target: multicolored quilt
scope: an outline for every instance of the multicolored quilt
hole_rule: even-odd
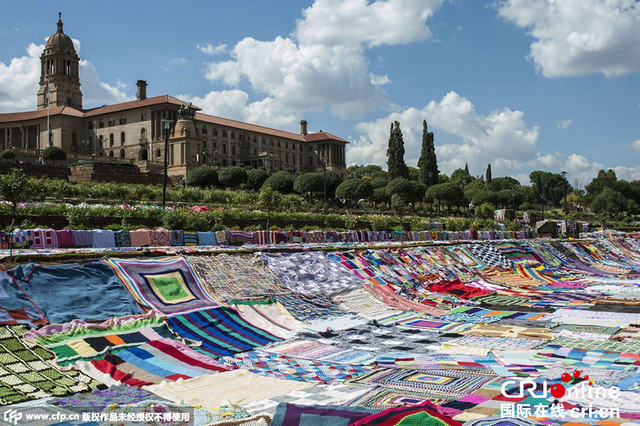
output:
[[[182,343],[172,339],[162,338],[157,340],[153,340],[138,346],[130,347],[113,354],[109,354],[101,359],[93,359],[90,363],[82,362],[76,363],[76,367],[103,382],[112,384],[121,383],[137,387],[160,383],[167,380],[172,381],[197,377],[231,370],[210,357],[196,351]]]
[[[67,366],[78,361],[88,361],[102,357],[106,354],[116,352],[132,346],[138,346],[150,341],[174,337],[164,322],[164,317],[151,315],[141,315],[110,320],[97,324],[88,323],[77,321],[63,325],[52,325],[36,331],[32,331],[25,334],[25,340],[41,345],[55,354],[57,364],[61,366]]]
[[[156,310],[166,315],[173,315],[182,314],[208,308],[217,307],[221,304],[207,292],[204,284],[196,274],[191,265],[184,257],[178,256],[145,260],[130,260],[106,258],[102,260],[113,269],[126,288],[140,305],[147,308]]]
[[[287,292],[276,275],[267,268],[257,256],[245,257],[223,254],[212,256],[195,256],[188,258],[195,270],[204,283],[206,289],[213,298],[226,302],[236,299],[246,299],[270,296]]]
[[[406,391],[423,392],[439,395],[443,398],[458,398],[471,393],[486,383],[496,378],[495,374],[484,371],[462,370],[423,370],[378,368],[349,381],[349,383],[372,386],[379,386]]]
[[[308,360],[269,353],[261,351],[249,351],[235,356],[224,358],[224,364],[234,368],[241,368],[262,375],[282,379],[300,381],[330,383],[352,379],[370,371],[371,367],[331,363],[313,360]]]
[[[214,357],[227,356],[246,351],[275,342],[283,340],[245,321],[232,309],[222,307],[215,309],[209,309],[176,316],[167,319],[167,323],[174,332],[181,337],[200,342],[202,344],[194,349]]]
[[[370,416],[373,412],[367,409],[358,407],[328,406],[301,406],[288,403],[282,402],[277,407],[270,426],[307,426],[312,424],[315,426],[347,426],[363,418]]]
[[[77,371],[61,371],[56,367],[53,354],[40,346],[25,341],[21,338],[28,329],[25,325],[0,326],[0,358],[2,362],[2,368],[0,372],[0,405],[6,405],[53,396],[64,396],[94,389],[99,384],[84,374]]]

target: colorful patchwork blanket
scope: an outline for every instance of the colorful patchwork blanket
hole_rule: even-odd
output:
[[[64,396],[94,389],[99,384],[84,374],[77,371],[62,371],[56,367],[53,354],[40,346],[25,341],[21,338],[27,330],[27,326],[0,326],[0,359],[2,359],[2,369],[0,373],[0,405],[5,405],[52,396]]]
[[[174,332],[181,337],[202,343],[195,349],[213,357],[218,357],[230,355],[283,340],[245,321],[233,309],[223,308],[209,309],[175,316],[167,319],[167,323]]]
[[[149,309],[154,309],[166,315],[176,315],[219,306],[221,305],[207,292],[204,284],[196,274],[191,265],[184,257],[177,256],[147,260],[130,260],[106,258],[102,262],[111,267],[126,288],[140,305]]]

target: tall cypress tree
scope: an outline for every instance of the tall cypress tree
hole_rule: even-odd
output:
[[[468,163],[465,163],[465,168],[464,170],[467,175],[469,175],[469,172]]]
[[[435,185],[439,183],[439,171],[437,163],[437,159],[435,150],[434,137],[434,133],[429,131],[427,135],[428,147],[428,171],[431,172],[431,185]]]
[[[418,182],[426,186],[430,186],[431,182],[429,178],[429,152],[428,129],[426,120],[423,120],[423,126],[422,141],[420,157],[418,161]]]
[[[491,164],[489,163],[487,167],[485,178],[487,186],[491,183],[492,178],[491,169]]]
[[[405,151],[403,137],[400,127],[399,121],[395,121],[391,125],[389,142],[387,151],[388,163],[388,176],[390,180],[397,178],[408,178],[409,174],[408,168],[404,160]]]

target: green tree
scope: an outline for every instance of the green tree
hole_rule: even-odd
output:
[[[351,202],[356,202],[362,199],[370,199],[374,194],[374,189],[369,181],[362,179],[348,179],[341,183],[336,190],[336,198],[340,199],[344,199]]]
[[[272,211],[282,204],[283,198],[281,193],[275,190],[269,185],[264,185],[259,195],[258,203],[261,208],[267,212],[267,217],[265,229],[267,232],[269,229],[269,224]]]
[[[460,206],[464,199],[464,195],[461,188],[457,184],[449,182],[450,183],[437,184],[429,187],[425,194],[425,198],[435,200],[437,204],[444,203],[448,208],[449,213],[452,206]]]
[[[187,175],[186,184],[190,186],[206,187],[211,186],[218,184],[218,175],[216,171],[212,168],[207,166],[201,166],[189,171]]]
[[[27,198],[31,192],[28,178],[27,177],[23,170],[14,168],[7,174],[0,176],[0,198],[11,205],[12,217],[15,222],[17,215],[17,210],[18,204],[27,200]]]
[[[300,175],[295,179],[293,188],[296,193],[303,194],[309,193],[313,195],[322,194],[324,190],[324,179],[322,173],[305,173]]]
[[[264,183],[263,187],[268,186],[281,194],[288,194],[293,192],[294,186],[294,178],[292,174],[285,171],[281,171],[274,174],[267,179]]]
[[[621,193],[611,188],[606,188],[596,195],[591,205],[591,209],[596,213],[609,219],[623,212],[627,206],[627,201]]]
[[[398,178],[389,182],[386,188],[388,196],[393,200],[393,196],[396,196],[403,200],[405,204],[418,202],[422,200],[426,190],[426,186],[414,181]]]
[[[530,173],[529,178],[534,191],[534,198],[538,201],[545,200],[550,201],[555,205],[560,204],[564,195],[565,185],[567,193],[571,192],[572,188],[566,178],[563,178],[561,174],[537,170]]]
[[[229,187],[237,187],[242,184],[247,182],[247,172],[243,168],[236,166],[228,167],[222,170],[219,174],[219,180],[222,185]]]
[[[491,183],[492,179],[491,164],[489,163],[486,170],[485,179],[487,186]]]
[[[423,119],[423,129],[421,153],[418,163],[419,173],[418,181],[422,184],[428,186],[440,183],[439,182],[439,172],[437,164],[434,141],[434,135],[432,132],[428,132],[427,122]]]
[[[595,178],[587,185],[585,187],[588,199],[592,199],[606,189],[616,189],[617,181],[617,177],[615,172],[612,168],[607,170],[600,170],[596,178]]]
[[[467,175],[470,175],[469,170],[468,163],[465,163],[465,168],[464,170]]]
[[[261,168],[256,169],[251,169],[247,171],[247,182],[248,187],[255,191],[260,190],[265,182],[269,176],[266,170]]]
[[[501,177],[493,179],[491,183],[488,187],[490,191],[497,192],[506,189],[511,189],[520,186],[520,182],[512,177]]]
[[[327,189],[328,197],[333,198],[335,194],[336,189],[343,181],[342,177],[339,174],[329,170],[327,170],[326,173],[327,185]]]
[[[389,141],[388,142],[387,158],[388,174],[389,179],[402,178],[408,178],[409,172],[406,164],[404,158],[405,151],[403,137],[400,127],[400,123],[398,121],[394,121],[391,125]]]
[[[350,179],[382,179],[387,180],[387,172],[383,170],[381,166],[377,165],[352,165],[347,168],[347,177]]]
[[[42,155],[45,159],[49,161],[49,160],[53,162],[54,167],[56,161],[65,161],[67,157],[66,152],[59,147],[51,146],[46,148],[42,151]]]

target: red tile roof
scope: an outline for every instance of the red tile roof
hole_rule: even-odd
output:
[[[42,109],[33,111],[29,111],[12,113],[0,113],[0,123],[18,122],[47,117],[48,111],[50,116],[64,115],[83,118],[83,112],[67,106],[59,106],[48,109]]]
[[[306,135],[284,131],[267,127],[196,112],[195,119],[200,121],[247,131],[265,134],[270,136],[295,140],[302,142],[333,141],[348,143],[348,141],[326,132],[310,133]],[[85,118],[124,111],[139,108],[165,104],[180,106],[185,105],[184,101],[168,95],[160,95],[139,101],[137,100],[99,107],[87,110],[83,112],[67,106],[52,107],[49,112],[51,116],[64,115]],[[0,123],[17,122],[47,117],[47,108],[33,111],[0,114]],[[197,112],[200,108],[193,106]]]
[[[89,117],[139,108],[146,107],[168,103],[179,106],[183,106],[186,102],[180,100],[174,97],[167,95],[158,96],[147,98],[143,100],[137,100],[125,102],[99,107],[85,111],[84,117]],[[199,110],[200,108],[192,106],[193,109]]]

